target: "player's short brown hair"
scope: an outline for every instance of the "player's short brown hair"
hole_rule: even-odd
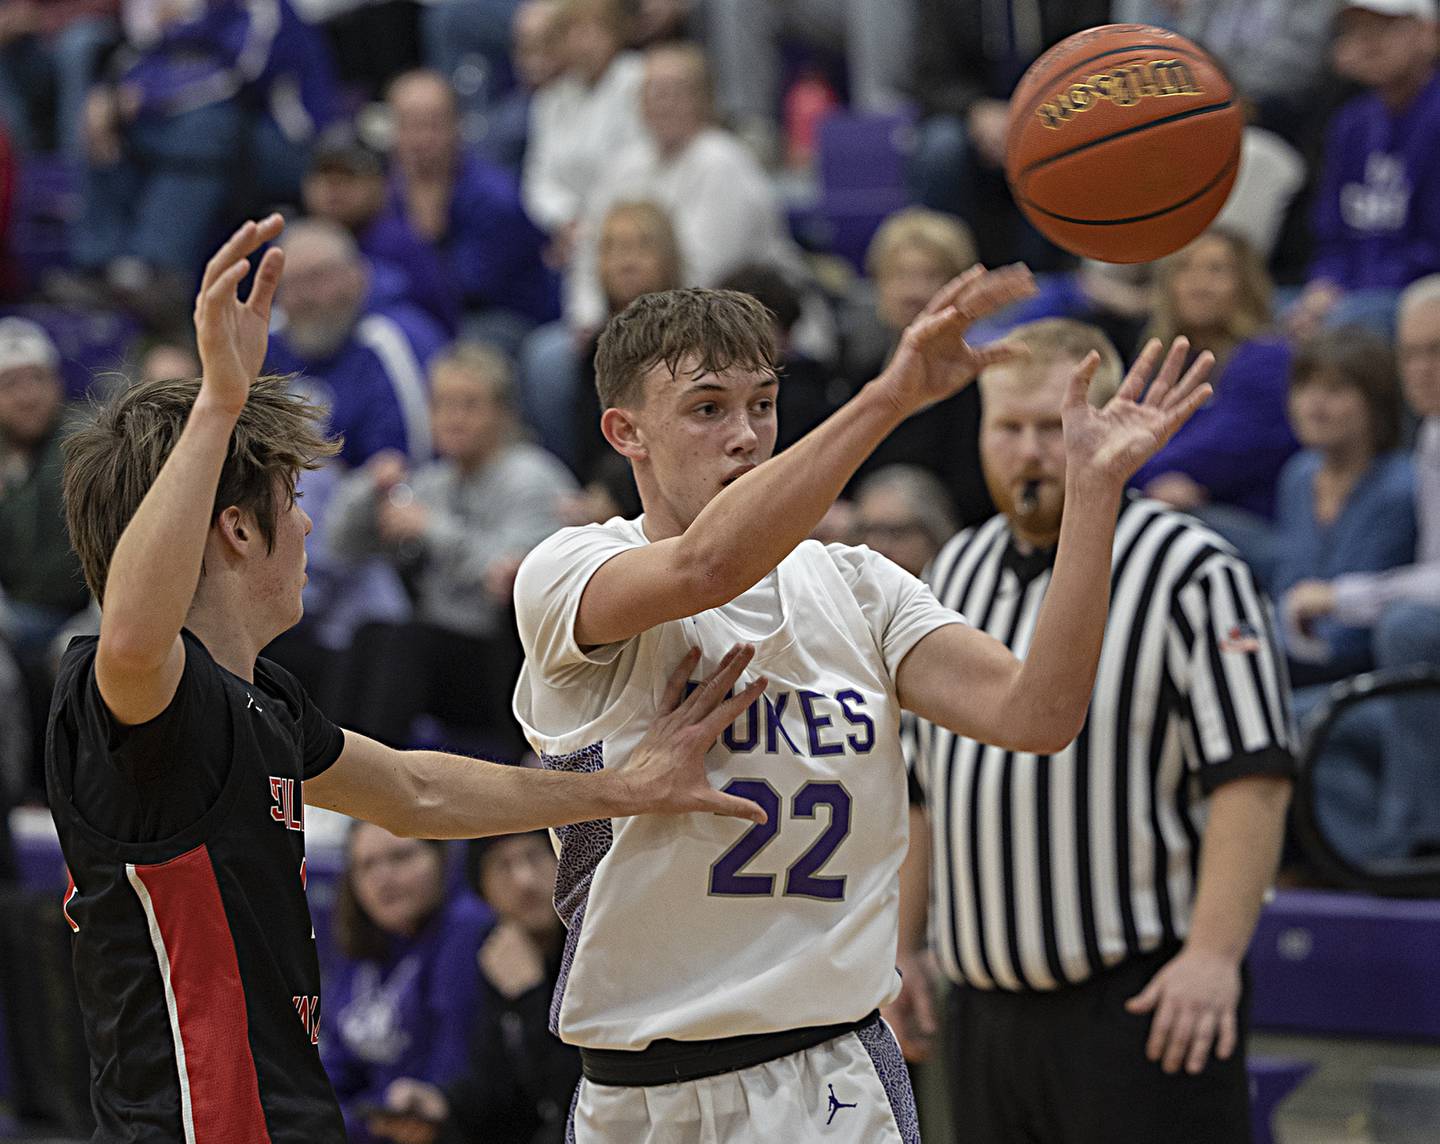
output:
[[[1100,407],[1107,403],[1118,390],[1124,375],[1124,367],[1118,351],[1107,335],[1097,327],[1074,319],[1062,318],[1047,318],[1023,324],[1010,331],[1003,340],[1026,346],[1030,357],[992,367],[994,373],[1031,371],[1038,367],[1048,367],[1058,362],[1079,362],[1093,350],[1100,355],[1100,364],[1091,383],[1088,398],[1091,405]]]
[[[64,442],[63,496],[70,537],[91,590],[102,603],[110,562],[118,541],[173,449],[189,417],[200,388],[199,379],[150,381],[128,386],[98,405]],[[231,505],[253,514],[269,551],[273,546],[279,510],[277,487],[293,500],[299,470],[313,469],[339,450],[339,440],[327,438],[322,430],[325,412],[290,392],[288,377],[263,377],[255,383],[233,431],[214,500],[212,520]]]
[[[684,371],[694,376],[722,373],[731,369],[775,372],[775,346],[772,314],[749,294],[728,290],[690,288],[643,295],[610,321],[599,339],[595,360],[596,383],[602,409],[620,406],[639,408],[645,401],[643,378],[654,366],[662,363],[674,378]]]

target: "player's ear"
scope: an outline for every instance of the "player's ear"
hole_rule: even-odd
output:
[[[214,526],[223,544],[238,555],[244,555],[257,537],[255,522],[237,506],[231,505],[222,510],[218,515]]]
[[[632,460],[641,459],[649,455],[638,424],[632,412],[616,407],[612,407],[604,411],[601,420],[601,429],[606,439],[617,452]]]

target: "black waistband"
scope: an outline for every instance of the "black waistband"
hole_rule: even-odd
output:
[[[641,1087],[688,1081],[748,1068],[816,1046],[850,1032],[869,1027],[879,1020],[878,1009],[859,1021],[702,1041],[656,1040],[643,1050],[580,1049],[583,1076],[592,1083],[625,1087]]]

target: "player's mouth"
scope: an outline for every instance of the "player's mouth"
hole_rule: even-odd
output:
[[[723,479],[721,483],[722,487],[727,487],[741,477],[754,470],[755,465],[747,465]]]

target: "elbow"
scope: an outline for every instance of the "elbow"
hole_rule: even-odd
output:
[[[143,625],[112,618],[114,611],[103,616],[96,655],[107,671],[120,676],[135,677],[155,672],[164,665],[173,645],[175,637],[173,633],[163,640],[159,640]]]
[[[753,585],[757,579],[747,579],[742,562],[735,555],[701,543],[691,548],[682,547],[678,552],[674,574],[683,585],[687,603],[696,613],[725,605]]]

